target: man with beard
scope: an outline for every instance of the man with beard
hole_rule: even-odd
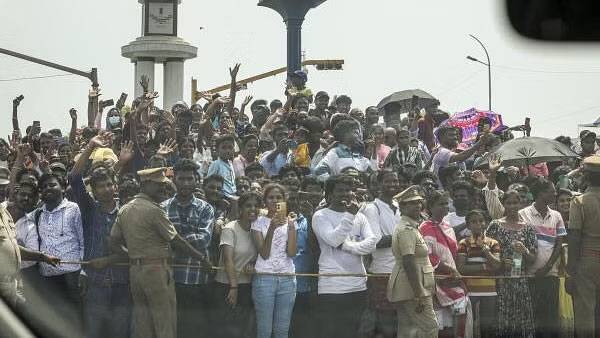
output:
[[[165,175],[165,168],[155,168],[143,170],[138,172],[141,182],[141,193],[119,211],[117,218],[111,230],[110,241],[113,251],[123,255],[125,245],[130,263],[130,289],[133,301],[133,337],[146,338],[150,337],[173,338],[177,335],[176,299],[173,278],[173,273],[170,263],[173,248],[203,264],[207,264],[207,259],[205,255],[197,250],[178,233],[164,211],[159,205],[164,199],[167,186],[170,182]]]
[[[384,166],[386,168],[392,168],[396,170],[405,164],[410,163],[415,165],[418,171],[419,170],[423,169],[424,162],[423,156],[419,149],[410,145],[410,132],[406,129],[399,129],[396,133],[397,137],[396,140],[397,144],[386,159]]]
[[[377,182],[381,189],[380,197],[376,198],[373,202],[367,204],[361,211],[367,218],[374,234],[381,238],[372,254],[372,260],[367,272],[377,274],[387,274],[391,273],[395,263],[395,259],[391,247],[394,228],[400,221],[400,211],[397,203],[393,199],[400,191],[398,174],[390,170],[382,170],[377,173]],[[374,316],[372,326],[363,328],[371,334],[378,334],[383,337],[395,337],[396,325],[396,315],[393,305],[386,299],[387,279],[377,278],[368,280],[369,304]]]
[[[206,202],[195,197],[194,194],[199,178],[197,174],[198,165],[188,159],[182,159],[173,168],[175,177],[174,182],[177,188],[176,196],[165,201],[161,205],[178,233],[185,239],[197,250],[207,256],[212,235],[214,216],[214,209]],[[212,326],[210,318],[212,305],[211,301],[212,297],[208,282],[208,274],[202,270],[187,268],[174,268],[175,290],[178,299],[177,306],[178,319],[177,324],[178,337],[196,337],[200,331],[209,335],[208,331]],[[175,257],[175,264],[186,265],[193,265],[195,260],[188,255],[177,253]]]
[[[267,120],[269,116],[269,108],[266,100],[259,99],[254,101],[251,105],[250,109],[252,114],[252,124],[256,126],[260,130]]]
[[[65,261],[81,261],[84,257],[84,243],[81,213],[77,204],[69,201],[64,197],[66,184],[60,176],[51,173],[42,175],[39,181],[43,205],[30,214],[24,228],[23,243],[30,249],[41,251]],[[81,304],[79,284],[79,277],[81,268],[79,264],[66,264],[55,266],[45,263],[40,263],[35,269],[40,277],[44,292],[36,290],[43,304],[51,304],[56,310],[60,312],[63,320],[70,325],[69,329],[73,331],[74,335],[81,335]]]
[[[309,111],[309,116],[314,116],[321,119],[325,129],[329,129],[329,122],[331,117],[331,113],[328,109],[330,99],[328,93],[324,91],[318,91],[315,96],[315,108],[310,110]]]
[[[14,240],[18,245],[20,259],[18,268],[24,268],[34,265],[34,262],[43,262],[56,265],[58,259],[37,251],[26,248],[25,243],[22,239],[23,235],[23,231],[26,226],[28,220],[27,213],[33,211],[39,200],[37,185],[28,182],[24,182],[15,188],[16,192],[14,201],[9,201],[5,207],[0,208],[4,214],[0,219],[5,221],[10,225],[7,229],[12,235],[6,237]],[[7,273],[3,270],[0,276],[4,278],[0,283],[0,293],[9,303],[12,306],[25,301],[21,295],[17,296],[16,282],[15,284],[16,273]],[[3,268],[10,268],[8,261],[3,260]],[[17,220],[11,228],[10,224],[13,220]],[[8,254],[2,257],[10,257]]]
[[[443,167],[446,167],[453,163],[457,163],[462,170],[465,170],[465,166],[463,162],[468,159],[481,147],[486,145],[492,134],[483,134],[479,140],[471,147],[459,153],[455,152],[455,150],[458,145],[458,140],[459,138],[458,131],[455,127],[449,126],[441,126],[437,132],[440,144],[439,149],[433,158],[433,170],[434,174],[438,175],[439,169]]]
[[[328,207],[316,211],[312,219],[312,226],[320,247],[319,268],[319,273],[348,273],[365,274],[366,270],[363,261],[363,256],[371,254],[381,238],[374,234],[367,218],[359,210],[360,206],[353,191],[354,179],[346,175],[336,175],[328,178],[325,185],[326,198],[329,203]],[[367,277],[320,277],[318,283],[318,301],[320,329],[321,337],[356,337],[361,321],[361,317],[367,301]]]
[[[78,204],[82,215],[83,233],[85,242],[84,259],[92,263],[84,268],[85,273],[83,303],[83,309],[86,337],[129,337],[129,327],[131,316],[131,304],[129,294],[129,278],[126,267],[108,266],[111,261],[110,250],[107,240],[116,218],[119,206],[114,197],[117,187],[114,174],[111,170],[103,166],[99,166],[91,172],[89,181],[93,196],[88,193],[83,178],[83,173],[87,160],[96,149],[106,147],[110,134],[103,133],[91,139],[68,176],[72,189],[73,200]],[[119,162],[126,162],[133,157],[133,152],[122,152]]]

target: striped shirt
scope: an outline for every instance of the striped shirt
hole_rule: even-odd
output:
[[[399,167],[407,163],[414,164],[417,168],[417,170],[421,170],[423,167],[425,161],[422,152],[416,147],[409,147],[407,152],[401,150],[397,147],[395,147],[388,156],[384,163],[384,167],[387,168],[397,169]]]
[[[528,268],[528,273],[534,273],[548,262],[552,253],[557,237],[567,236],[567,234],[561,214],[557,211],[547,207],[546,213],[543,217],[535,207],[533,203],[532,205],[520,210],[519,214],[522,219],[536,230],[536,235],[538,247],[535,263]],[[557,264],[554,264],[548,275],[557,276],[558,271]]]
[[[491,276],[495,274],[490,271],[491,267],[487,263],[487,259],[482,249],[482,246],[478,245],[476,240],[472,235],[460,241],[458,248],[458,255],[462,255],[466,256],[466,265],[479,265],[483,263],[486,264],[486,271],[478,273],[478,275]],[[491,279],[466,279],[465,281],[469,296],[496,296],[496,287],[495,280]],[[501,249],[499,244],[496,240],[484,236],[483,243],[489,247],[492,254],[499,256]]]

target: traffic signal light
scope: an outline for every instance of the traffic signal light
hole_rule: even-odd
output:
[[[314,64],[317,70],[342,70],[342,66],[344,62],[344,60],[319,60]]]

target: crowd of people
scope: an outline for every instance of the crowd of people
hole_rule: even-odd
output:
[[[597,274],[600,270],[599,232],[591,224],[600,218],[600,160],[595,156],[597,135],[585,130],[575,144],[565,136],[556,139],[575,148],[581,157],[520,167],[504,166],[502,157],[490,151],[510,137],[490,132],[490,122],[481,118],[477,142],[458,151],[463,131],[442,122],[450,116],[438,109],[439,102],[412,100],[410,107],[394,101],[382,108],[354,108],[351,96],[310,90],[305,71],[290,72],[282,101],[247,98],[236,108],[238,65],[230,69],[231,85],[229,96],[203,92],[198,104],[177,103],[168,111],[152,105],[159,93],[149,92],[147,78],[139,80],[146,92],[126,107],[122,99],[110,109],[95,86],[90,90],[86,125],[82,127],[77,110],[70,109],[71,129],[66,135],[60,129],[47,130],[36,120],[21,131],[18,110],[22,97],[13,100],[13,135],[0,142],[1,254],[0,294],[40,336],[91,337],[414,337],[543,337],[588,336],[593,330]],[[573,247],[566,263],[567,234]],[[575,323],[570,293],[575,296]]]

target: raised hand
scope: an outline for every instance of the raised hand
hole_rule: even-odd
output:
[[[242,64],[238,63],[232,68],[230,66],[229,70],[231,78],[234,79],[237,77],[238,72],[241,65]]]
[[[69,111],[69,114],[72,120],[77,120],[77,110],[75,108],[71,108]]]
[[[143,111],[147,109],[153,104],[155,97],[156,99],[159,95],[158,92],[154,92],[152,93],[148,93],[144,95],[142,101],[137,108],[139,111]]]
[[[17,156],[25,157],[26,156],[32,153],[32,148],[30,144],[28,143],[22,143],[17,146]]]
[[[121,150],[119,156],[119,162],[125,163],[131,160],[134,156],[134,143],[131,141],[125,141],[121,146]]]
[[[139,83],[140,85],[143,89],[144,93],[146,93],[148,92],[149,80],[148,76],[144,75],[142,75]]]
[[[110,132],[105,131],[101,131],[99,134],[94,137],[88,142],[88,146],[92,148],[102,148],[107,147],[110,141],[109,141],[112,135]]]
[[[20,95],[14,99],[13,102],[13,107],[18,107],[20,103],[24,98],[24,96],[22,95]]]
[[[502,163],[502,157],[500,154],[492,153],[491,155],[490,153],[489,164],[489,170],[495,172],[499,169]]]
[[[167,157],[176,150],[177,146],[177,142],[173,139],[169,139],[165,144],[160,144],[160,146],[156,154],[165,157]]]
[[[252,95],[248,95],[248,97],[247,95],[242,103],[242,106],[246,106],[252,101],[253,97]]]

